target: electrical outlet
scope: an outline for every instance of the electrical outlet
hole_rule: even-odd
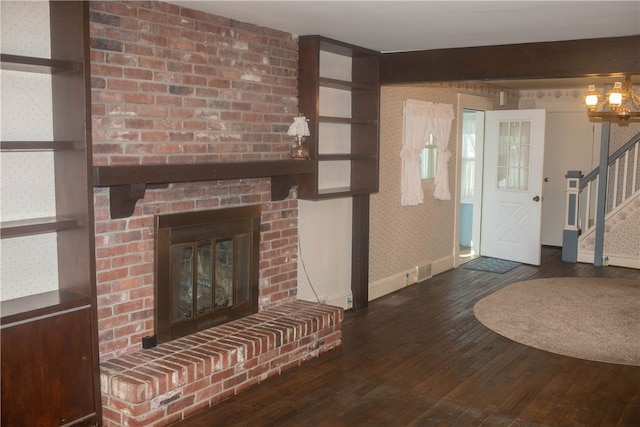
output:
[[[353,308],[353,302],[351,296],[347,296],[349,297],[346,297],[345,305],[345,309],[349,309]]]

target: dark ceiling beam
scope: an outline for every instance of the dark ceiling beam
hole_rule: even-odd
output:
[[[380,61],[380,84],[396,84],[477,80],[541,79],[552,78],[603,76],[614,74],[640,74],[640,34],[636,36],[535,43],[418,51],[382,54]]]

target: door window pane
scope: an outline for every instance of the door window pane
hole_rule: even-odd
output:
[[[530,145],[531,123],[528,121],[512,121],[510,122],[500,122],[499,127],[498,154],[498,176],[497,188],[507,190],[528,191],[529,177]]]

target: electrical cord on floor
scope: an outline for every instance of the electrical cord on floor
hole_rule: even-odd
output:
[[[302,251],[300,243],[300,237],[301,236],[297,235],[297,243],[299,252],[299,258],[301,262],[305,275],[318,303],[322,305],[322,303],[319,298],[313,285],[308,274],[302,253]]]

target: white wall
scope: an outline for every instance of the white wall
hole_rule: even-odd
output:
[[[570,170],[579,170],[585,175],[598,165],[599,159],[600,135],[600,124],[590,121],[586,113],[582,97],[572,97],[568,95],[563,97],[535,99],[535,108],[542,108],[546,110],[545,154],[544,173],[543,194],[541,237],[542,244],[561,247],[565,219],[566,199],[566,182],[565,175]],[[566,90],[569,95],[573,90]]]
[[[348,308],[347,303],[347,297],[352,300],[351,285],[351,252],[352,244],[351,229],[352,198],[341,198],[316,202],[300,200],[298,211],[298,224],[300,247],[298,262],[298,298],[304,300],[325,302],[332,305]]]

